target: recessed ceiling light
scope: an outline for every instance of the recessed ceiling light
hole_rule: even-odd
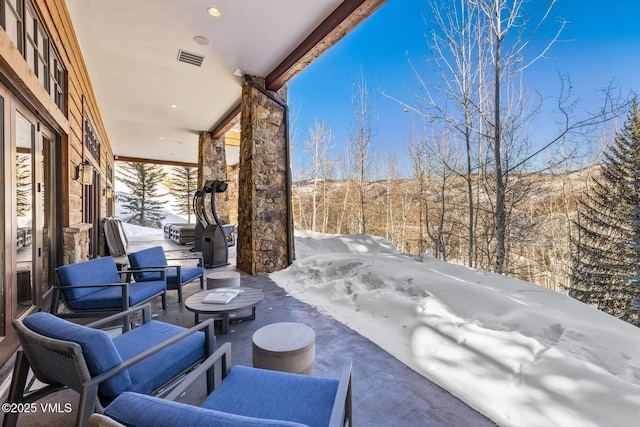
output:
[[[160,140],[164,140],[166,138],[164,137],[159,137]]]
[[[216,17],[220,16],[221,13],[220,13],[219,9],[215,8],[216,7],[211,7],[209,8],[208,9],[208,13],[213,16]]]
[[[206,46],[210,44],[209,40],[206,37],[202,36],[195,36],[193,39],[195,43],[199,44],[200,45]]]
[[[171,104],[170,107],[171,108],[176,109],[179,107],[175,104]]]

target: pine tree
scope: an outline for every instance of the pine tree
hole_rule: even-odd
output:
[[[579,205],[579,213],[576,222],[576,235],[572,237],[572,268],[569,295],[623,320],[640,326],[640,117],[635,99],[631,114],[621,131],[616,133],[613,144],[605,154],[600,176],[594,179]]]
[[[129,189],[129,194],[122,195],[120,199],[126,216],[123,220],[132,224],[151,227],[161,227],[161,221],[164,217],[162,210],[163,204],[159,199],[167,194],[158,194],[159,189],[158,186],[166,174],[161,167],[157,165],[141,163],[126,162],[122,164],[118,170],[119,178]]]
[[[188,223],[191,223],[192,209],[192,198],[197,188],[197,169],[188,167],[173,167],[171,175],[171,183],[170,192],[176,199],[176,203],[174,206],[178,211],[179,213],[187,216]]]

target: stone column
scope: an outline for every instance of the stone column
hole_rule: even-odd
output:
[[[208,180],[215,180],[228,181],[225,145],[225,136],[218,139],[213,139],[211,132],[201,132],[199,137],[198,150],[199,148],[198,188],[201,188],[204,182]],[[216,211],[220,219],[224,222],[229,223],[230,217],[231,205],[235,204],[237,199],[233,199],[233,194],[228,190],[224,193],[216,194]]]
[[[63,264],[67,265],[84,261],[89,260],[89,232],[92,227],[92,224],[86,223],[80,223],[64,228],[64,243]]]
[[[212,179],[227,180],[226,165],[226,156],[224,142],[224,136],[219,139],[213,139],[211,132],[201,132],[199,136],[198,148],[199,152],[198,159],[199,163],[198,180],[198,186],[201,187],[204,182]]]
[[[243,87],[242,96],[239,184],[237,267],[248,274],[266,274],[288,267],[291,256],[291,220],[289,206],[289,174],[286,111],[282,106],[257,88],[245,83]],[[263,89],[264,78],[249,78]],[[286,89],[278,94],[280,100],[286,98]]]

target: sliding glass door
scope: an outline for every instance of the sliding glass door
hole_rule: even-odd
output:
[[[11,319],[22,317],[39,308],[43,308],[42,300],[50,285],[51,249],[54,227],[49,226],[56,213],[52,207],[50,185],[53,179],[54,151],[54,135],[30,110],[12,96],[8,90],[0,85],[0,106],[2,110],[2,119],[0,125],[1,156],[3,175],[0,184],[0,220],[3,225],[0,236],[2,240],[0,252],[0,293],[0,361],[5,361],[18,345],[11,327]]]

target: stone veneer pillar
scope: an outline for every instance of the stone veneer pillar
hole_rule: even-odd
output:
[[[199,142],[198,146],[199,152],[198,158],[199,164],[198,186],[201,187],[204,182],[212,179],[227,180],[226,167],[226,157],[224,141],[224,136],[219,139],[213,139],[211,132],[201,132],[199,136]]]
[[[225,136],[218,139],[213,139],[211,132],[200,132],[198,148],[199,149],[198,188],[201,188],[205,181],[210,180],[215,180],[228,181],[225,144]],[[228,223],[230,220],[231,205],[236,202],[232,199],[232,194],[236,194],[228,190],[224,193],[220,194],[216,194],[216,211],[220,219]]]
[[[64,228],[63,245],[64,245],[63,254],[63,264],[66,265],[88,260],[89,258],[89,232],[92,227],[92,224],[86,223],[80,223]]]
[[[288,267],[292,256],[291,216],[288,208],[290,201],[288,177],[290,173],[288,158],[286,111],[283,107],[260,90],[246,82],[243,86],[241,106],[241,129],[238,210],[238,230],[237,267],[248,274],[266,274]],[[248,79],[263,88],[264,78],[246,77]],[[286,99],[286,87],[275,96],[282,100]]]

